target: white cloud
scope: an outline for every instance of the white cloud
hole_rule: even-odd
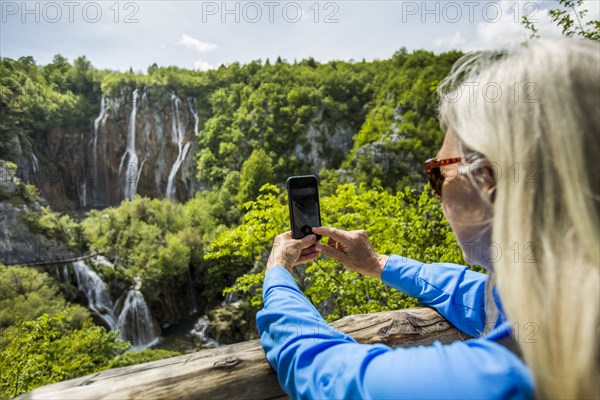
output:
[[[193,63],[195,69],[201,70],[202,71],[206,71],[215,67],[207,62],[200,60],[198,60]]]
[[[203,42],[188,35],[182,34],[181,38],[178,44],[186,47],[191,48],[201,53],[208,52],[215,50],[218,46],[215,44]]]
[[[539,29],[539,35],[546,38],[556,36],[560,36],[560,31],[551,20],[547,10],[541,7],[541,0],[531,2],[498,1],[496,10],[502,10],[499,12],[491,12],[485,16],[484,21],[479,22],[476,27],[476,38],[465,46],[466,50],[485,49],[513,49],[518,46],[529,38],[531,32],[525,29],[521,22],[522,16],[528,16],[535,24]]]
[[[456,31],[454,35],[450,37],[440,37],[435,39],[433,43],[434,48],[438,49],[447,50],[459,48],[464,45],[466,41],[462,35],[461,31]]]

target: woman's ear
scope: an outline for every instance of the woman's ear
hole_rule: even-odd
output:
[[[492,204],[495,202],[497,182],[496,179],[496,173],[495,169],[489,161],[485,160],[482,164],[482,173],[483,177],[482,188],[487,200]]]
[[[489,161],[485,160],[480,164],[479,174],[480,172],[479,179],[478,179],[480,187],[480,192],[490,204],[493,204],[496,199],[496,170],[492,164]]]
[[[489,188],[487,193],[490,201],[490,203],[494,204],[496,195],[496,186],[494,185],[493,187]]]

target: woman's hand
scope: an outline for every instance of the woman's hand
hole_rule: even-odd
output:
[[[320,254],[316,245],[316,236],[312,234],[300,239],[293,239],[291,230],[275,237],[271,253],[267,263],[266,270],[276,266],[282,266],[291,273],[294,266],[303,263],[316,259]]]
[[[316,227],[311,229],[314,233],[329,237],[328,245],[317,243],[316,247],[318,251],[341,262],[346,268],[374,278],[381,279],[381,275],[386,262],[389,257],[384,255],[380,255],[375,251],[368,238],[367,234],[364,230],[350,231],[344,231],[328,227]]]

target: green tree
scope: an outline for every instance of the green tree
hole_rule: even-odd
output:
[[[80,326],[85,319],[89,318],[89,312],[83,307],[69,305],[63,297],[53,279],[47,274],[30,267],[6,266],[0,265],[0,329],[6,329],[21,322],[35,319],[44,314],[56,315],[69,308],[70,312],[64,316],[74,326]]]
[[[265,184],[270,182],[273,178],[273,163],[271,158],[267,152],[261,148],[254,150],[248,159],[244,163],[241,170],[239,181],[240,188],[238,194],[239,201],[241,203],[250,199],[254,199],[258,194],[260,188]]]
[[[4,331],[0,347],[0,391],[2,398],[12,398],[39,386],[88,374],[106,368],[112,359],[127,349],[130,345],[117,339],[117,331],[108,332],[103,328],[93,325],[89,319],[80,329],[72,329],[65,322],[65,315],[61,314],[51,317],[45,314],[35,320],[22,322],[13,328]]]

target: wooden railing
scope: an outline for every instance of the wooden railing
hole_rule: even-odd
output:
[[[75,379],[40,387],[22,396],[21,399],[123,399],[127,398],[150,399],[154,398],[171,399],[236,399],[240,398],[263,399],[283,399],[287,397],[280,387],[275,372],[268,364],[258,339],[157,361],[109,370]],[[467,339],[467,335],[457,330],[434,309],[422,307],[396,311],[347,316],[330,324],[335,328],[351,336],[361,343],[383,343],[393,347],[407,347],[432,344],[436,340],[446,343]]]

